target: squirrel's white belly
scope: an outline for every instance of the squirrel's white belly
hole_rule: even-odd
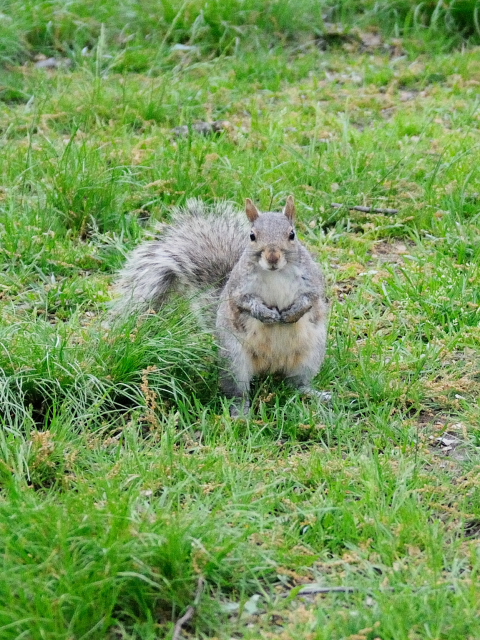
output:
[[[264,373],[273,373],[277,372],[287,374],[293,372],[312,359],[312,354],[321,349],[325,338],[325,327],[323,323],[312,323],[311,318],[311,313],[307,312],[296,324],[265,324],[253,318],[248,319],[242,341],[243,346],[250,359],[254,375]]]

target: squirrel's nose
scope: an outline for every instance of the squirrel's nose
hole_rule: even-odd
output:
[[[276,250],[268,250],[267,253],[266,258],[268,263],[272,265],[276,265],[279,262],[280,258],[280,252]]]

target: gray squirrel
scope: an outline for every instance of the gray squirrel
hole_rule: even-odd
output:
[[[210,329],[214,331],[219,347],[221,369],[220,384],[226,396],[234,400],[231,410],[233,416],[245,415],[249,408],[249,391],[252,378],[260,374],[281,373],[288,383],[304,393],[328,400],[330,394],[313,390],[311,384],[325,357],[329,306],[325,293],[325,277],[308,250],[299,242],[294,228],[295,206],[293,197],[289,195],[283,212],[259,212],[251,199],[246,199],[246,217],[227,202],[221,202],[211,207],[196,199],[187,200],[186,208],[175,209],[172,223],[163,230],[159,239],[145,242],[131,253],[117,283],[117,289],[120,295],[115,308],[117,314],[150,309],[159,310],[172,292],[188,295]]]

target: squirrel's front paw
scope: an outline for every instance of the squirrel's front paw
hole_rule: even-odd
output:
[[[284,310],[280,312],[280,322],[285,323],[294,323],[298,321],[311,307],[305,309],[295,309],[289,308]]]
[[[254,317],[262,322],[262,323],[267,324],[279,323],[281,318],[280,313],[276,308],[271,309],[267,307],[257,311]]]
[[[287,310],[283,310],[285,311],[280,312],[280,322],[284,324],[288,324],[297,322],[300,316],[298,317],[297,318],[298,314],[293,314],[289,311]]]

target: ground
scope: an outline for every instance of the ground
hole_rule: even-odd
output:
[[[469,41],[460,47],[441,39],[329,26],[324,35],[266,45],[237,37],[224,52],[164,39],[143,50],[110,41],[108,21],[95,40],[67,53],[54,49],[5,62],[0,92],[1,170],[0,203],[0,551],[0,637],[49,640],[173,638],[175,624],[191,606],[195,608],[176,638],[358,640],[466,640],[480,637],[478,572],[480,568],[480,324],[480,111],[480,49]],[[217,386],[215,349],[181,300],[159,314],[113,322],[108,313],[115,275],[129,252],[188,197],[231,200],[241,207],[248,196],[264,209],[279,209],[290,193],[296,197],[299,235],[325,269],[332,305],[327,359],[315,385],[334,394],[327,406],[293,394],[275,379],[257,383],[250,420],[233,420]],[[396,209],[396,214],[349,210],[355,206]],[[220,130],[194,124],[218,122]]]

